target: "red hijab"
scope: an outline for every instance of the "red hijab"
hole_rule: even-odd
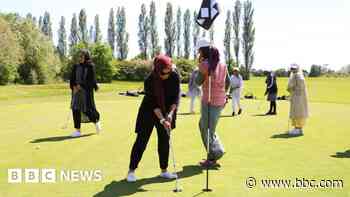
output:
[[[166,111],[164,93],[163,81],[160,77],[161,73],[162,73],[163,69],[171,69],[172,67],[172,62],[171,58],[165,55],[159,55],[154,58],[154,59],[152,75],[154,80],[153,79],[154,88],[153,92],[155,96],[157,104],[161,109],[164,114]]]

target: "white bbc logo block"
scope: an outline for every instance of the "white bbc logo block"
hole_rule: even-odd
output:
[[[22,181],[22,169],[8,169],[8,183],[21,183]]]
[[[25,183],[39,183],[40,173],[39,174],[39,169],[25,169],[24,171]]]
[[[54,169],[42,169],[41,172],[41,182],[44,183],[56,183],[56,170]]]

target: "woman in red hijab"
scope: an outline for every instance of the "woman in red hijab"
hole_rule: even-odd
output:
[[[132,149],[130,158],[129,171],[126,180],[129,182],[135,182],[137,179],[135,175],[135,170],[138,166],[151,135],[153,128],[156,126],[158,138],[158,146],[159,162],[161,170],[160,176],[167,179],[172,179],[176,178],[176,174],[172,174],[167,171],[169,152],[169,137],[167,130],[175,128],[176,113],[179,99],[180,83],[179,75],[172,69],[172,59],[164,55],[158,55],[154,60],[152,73],[148,76],[144,82],[145,95],[138,112],[135,132],[137,133],[137,137]]]

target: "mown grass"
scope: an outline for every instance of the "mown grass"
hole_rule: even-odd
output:
[[[205,152],[200,140],[198,128],[199,115],[180,115],[188,112],[188,98],[182,98],[177,128],[173,133],[175,154],[183,192],[178,194],[172,192],[175,182],[166,182],[156,177],[159,173],[156,134],[152,136],[137,173],[139,181],[130,185],[123,180],[128,169],[129,156],[132,144],[135,139],[134,128],[136,115],[141,98],[118,96],[118,92],[141,87],[143,83],[125,82],[116,82],[112,84],[102,84],[101,91],[96,94],[97,106],[102,115],[103,131],[102,135],[92,135],[76,139],[66,138],[73,131],[71,121],[67,130],[61,129],[69,112],[69,92],[66,84],[35,86],[12,86],[0,87],[0,129],[1,133],[0,148],[0,197],[45,196],[60,197],[149,196],[216,196],[220,197],[233,196],[316,196],[333,196],[346,197],[350,195],[350,132],[349,120],[350,106],[349,79],[319,78],[321,79],[308,79],[311,116],[305,128],[305,135],[301,137],[289,138],[284,135],[288,128],[288,101],[278,101],[278,115],[273,117],[259,116],[267,110],[267,102],[260,100],[243,100],[244,114],[234,118],[228,116],[231,112],[230,105],[227,105],[220,120],[217,131],[223,141],[227,153],[220,162],[221,166],[218,170],[210,170],[210,186],[214,191],[209,194],[201,193],[205,183],[205,173],[198,165],[198,161],[205,157]],[[60,182],[48,184],[7,184],[7,172],[8,168],[52,168],[58,170],[102,170],[103,180],[98,182]],[[318,181],[325,179],[342,179],[344,188],[273,188],[268,189],[261,186],[261,179],[294,179],[314,179]],[[255,78],[245,84],[246,92],[252,92],[261,100],[264,89],[264,79]],[[246,181],[247,177],[255,177],[258,185],[251,189],[247,188]],[[286,79],[279,79],[280,95],[285,94]],[[82,126],[84,134],[94,133],[94,128],[91,124]],[[199,102],[195,109],[199,112]]]

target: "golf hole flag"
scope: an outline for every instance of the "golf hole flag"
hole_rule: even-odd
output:
[[[197,24],[207,30],[209,30],[214,21],[219,14],[219,8],[218,4],[216,0],[203,0],[201,6],[201,7],[196,20]]]

